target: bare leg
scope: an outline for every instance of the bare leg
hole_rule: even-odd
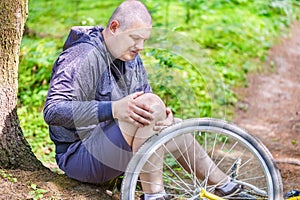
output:
[[[210,158],[205,151],[191,135],[186,135],[184,136],[180,136],[171,141],[166,144],[167,149],[171,152],[188,172],[195,171],[198,178],[203,179],[207,173],[209,174],[208,183],[211,184],[224,183],[229,179],[215,164]],[[138,100],[148,104],[154,111],[155,118],[151,124],[142,128],[138,128],[131,124],[125,122],[119,121],[119,125],[123,135],[127,142],[132,147],[134,154],[145,141],[147,139],[156,133],[153,130],[155,123],[166,118],[166,109],[164,104],[158,96],[149,93],[138,97],[136,100]],[[140,177],[142,184],[143,191],[146,193],[157,193],[164,190],[162,176],[163,156],[165,152],[160,147],[150,158],[143,168]],[[187,160],[190,161],[191,168],[190,169]]]
[[[179,136],[170,141],[166,144],[166,148],[176,157],[179,162],[185,169],[187,171],[191,173],[195,172],[197,177],[202,180],[205,178],[205,175],[209,175],[208,180],[208,184],[218,184],[216,183],[222,184],[228,182],[228,176],[216,166],[216,165],[211,159],[200,144],[196,141],[192,135],[188,134],[188,135]]]
[[[119,126],[128,144],[132,145],[133,152],[136,152],[141,145],[150,137],[156,133],[153,129],[154,126],[157,121],[165,120],[166,116],[166,109],[164,104],[159,97],[153,94],[147,93],[139,97],[135,100],[141,101],[149,105],[154,111],[153,116],[154,114],[154,119],[150,125],[140,128],[134,126],[125,122],[119,122]],[[144,166],[140,175],[143,191],[146,193],[156,193],[160,192],[164,190],[162,176],[162,163],[163,153],[162,149],[157,150],[155,155],[151,156],[149,160],[149,163]]]

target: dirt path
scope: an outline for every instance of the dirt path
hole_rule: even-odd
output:
[[[265,67],[269,72],[264,73],[249,75],[249,87],[246,89],[241,89],[237,92],[242,95],[242,100],[238,105],[235,119],[235,123],[253,133],[261,139],[271,152],[278,163],[278,166],[282,174],[284,189],[285,192],[291,189],[300,189],[300,124],[300,34],[300,22],[293,24],[290,37],[282,40],[270,50],[269,61],[273,62],[273,67],[267,63]],[[247,108],[246,111],[238,108]]]

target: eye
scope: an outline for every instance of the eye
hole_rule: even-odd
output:
[[[135,41],[137,41],[141,39],[142,38],[140,38],[136,36],[131,36],[131,38]]]
[[[145,40],[144,39],[144,38],[139,35],[133,34],[129,36],[135,41]]]

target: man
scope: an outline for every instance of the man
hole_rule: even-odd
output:
[[[74,27],[71,31],[63,50],[54,65],[51,78],[50,86],[44,109],[44,117],[49,126],[50,136],[56,146],[56,159],[59,166],[67,176],[83,182],[98,183],[107,181],[123,173],[130,159],[144,141],[165,126],[175,123],[172,112],[166,107],[159,97],[152,93],[139,53],[144,47],[144,42],[150,37],[152,26],[152,19],[146,8],[140,1],[129,0],[123,2],[114,12],[105,28],[97,27]],[[153,172],[141,174],[140,178],[157,184],[143,184],[144,199],[168,199],[162,186],[162,178],[159,171],[151,170]],[[217,168],[208,180],[212,183],[223,181],[224,185],[218,189],[224,195],[238,189],[238,185],[231,183],[226,175]],[[200,176],[213,163],[209,158],[203,159],[197,161],[202,163],[202,169],[198,169]],[[203,153],[199,145],[199,154]]]

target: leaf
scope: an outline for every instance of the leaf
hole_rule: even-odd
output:
[[[37,185],[35,184],[31,184],[31,188],[35,190],[37,189]]]

